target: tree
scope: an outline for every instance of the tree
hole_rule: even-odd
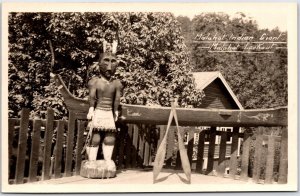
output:
[[[61,74],[70,91],[76,96],[87,99],[87,88],[86,84],[93,64],[98,61],[104,39],[110,41],[115,37],[120,38],[117,53],[120,66],[116,73],[116,77],[120,79],[124,85],[124,93],[121,100],[124,103],[145,105],[158,104],[164,106],[169,106],[171,96],[178,96],[180,106],[185,107],[189,105],[200,105],[203,93],[195,89],[191,73],[192,68],[189,63],[189,58],[179,24],[173,15],[169,13],[88,13],[11,13],[9,19],[9,101],[10,117],[15,116],[22,107],[27,107],[33,110],[32,117],[43,117],[47,107],[55,108],[56,119],[66,116],[67,112],[63,101],[50,77],[50,72]],[[55,62],[53,62],[51,49],[53,49]]]
[[[220,71],[224,76],[230,85],[240,101],[245,108],[264,108],[287,105],[287,50],[283,48],[279,48],[273,49],[274,53],[243,53],[235,52],[225,53],[211,52],[203,46],[208,46],[208,43],[198,42],[194,42],[192,46],[192,62],[195,62],[194,67],[194,71]],[[252,36],[254,41],[258,41],[265,32],[267,36],[276,37],[283,33],[278,41],[287,42],[286,32],[281,32],[277,29],[270,30],[268,29],[259,29],[255,21],[242,13],[237,13],[232,19],[226,13],[204,13],[195,17],[192,21],[192,33],[194,38],[198,35],[205,35],[216,36],[228,35],[224,41],[230,41],[228,37],[231,35],[240,36]],[[285,46],[278,43],[276,47]],[[236,50],[240,51],[244,49],[241,47]]]

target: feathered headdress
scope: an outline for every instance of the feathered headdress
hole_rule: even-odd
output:
[[[117,50],[117,47],[118,43],[115,39],[113,42],[114,43],[108,43],[105,39],[103,42],[103,53],[109,53],[116,54]]]

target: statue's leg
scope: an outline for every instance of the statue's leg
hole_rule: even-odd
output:
[[[86,147],[87,154],[88,156],[88,160],[91,161],[95,161],[97,158],[98,151],[101,137],[100,136],[99,132],[93,132],[92,135],[91,143]]]
[[[105,160],[107,161],[111,160],[114,147],[115,141],[115,133],[110,132],[106,132],[108,133],[105,133],[105,135],[102,147],[103,149],[103,155]]]

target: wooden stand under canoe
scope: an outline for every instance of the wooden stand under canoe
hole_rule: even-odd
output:
[[[99,160],[93,161],[84,160],[81,165],[80,174],[83,177],[96,179],[97,178],[101,179],[108,178],[112,178],[116,176],[116,167],[114,162],[112,161]]]

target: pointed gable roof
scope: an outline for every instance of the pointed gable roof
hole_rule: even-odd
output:
[[[236,96],[233,92],[229,85],[226,81],[225,79],[219,71],[214,71],[216,72],[193,72],[193,76],[195,80],[196,88],[199,89],[203,90],[210,84],[218,78],[219,78],[234,101],[241,110],[243,109],[243,107],[239,101]]]

